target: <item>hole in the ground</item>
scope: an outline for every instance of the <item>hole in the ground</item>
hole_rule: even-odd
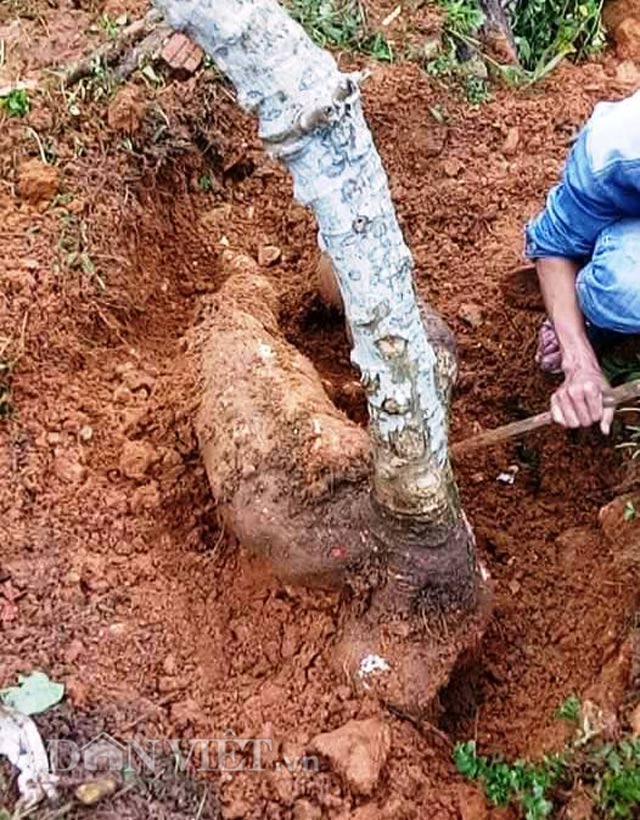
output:
[[[334,404],[352,420],[363,426],[367,425],[368,417],[365,393],[360,383],[357,370],[352,366],[350,358],[351,346],[345,329],[344,318],[339,312],[325,305],[318,297],[314,297],[298,321],[296,328],[289,336],[289,340],[311,360],[319,373]]]

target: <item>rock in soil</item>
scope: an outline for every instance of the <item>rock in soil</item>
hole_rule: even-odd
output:
[[[140,127],[146,111],[146,102],[144,92],[137,86],[130,85],[122,87],[108,107],[107,120],[109,127],[123,133],[134,134]]]
[[[318,735],[311,741],[310,748],[327,758],[333,767],[355,793],[365,795],[373,794],[391,747],[391,733],[389,727],[381,720],[375,717],[363,720],[352,720],[334,731]]]
[[[105,797],[115,793],[117,787],[117,783],[115,779],[110,777],[103,778],[81,784],[76,789],[75,794],[78,800],[85,805],[90,806],[95,804]]]
[[[55,167],[47,165],[38,159],[32,159],[21,164],[19,170],[19,193],[23,199],[33,205],[40,205],[52,199],[58,191],[59,181],[58,173]]]

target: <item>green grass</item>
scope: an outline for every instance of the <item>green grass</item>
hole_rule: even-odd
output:
[[[575,695],[570,695],[557,710],[556,717],[576,723],[576,735],[560,754],[548,755],[537,763],[521,760],[509,762],[497,756],[488,757],[478,754],[475,740],[459,743],[454,747],[453,760],[459,773],[481,785],[488,800],[496,806],[513,806],[524,820],[544,820],[561,816],[562,803],[567,799],[572,785],[579,783],[592,802],[595,811],[593,818],[604,820],[630,820],[640,815],[640,739],[623,738],[616,743],[603,743],[587,722],[581,727],[581,703]]]
[[[380,61],[391,62],[394,57],[391,47],[382,33],[369,31],[363,6],[356,0],[289,0],[288,6],[289,12],[294,19],[301,24],[316,44],[324,48],[329,47],[366,54]]]
[[[0,96],[0,107],[11,117],[24,117],[29,111],[31,106],[28,92],[24,89],[13,89],[1,98]]]

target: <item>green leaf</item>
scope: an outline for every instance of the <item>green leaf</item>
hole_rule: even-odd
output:
[[[568,722],[577,722],[578,720],[581,706],[581,700],[574,694],[570,694],[560,705],[556,711],[555,717],[560,720],[564,720]]]
[[[623,513],[625,522],[629,522],[633,521],[636,517],[636,510],[634,505],[632,501],[628,500],[625,504]]]
[[[5,110],[10,117],[24,117],[29,111],[31,106],[28,94],[25,89],[16,88],[10,91],[5,95],[0,98],[0,104]]]
[[[19,676],[19,685],[0,690],[0,699],[6,705],[26,715],[38,714],[46,711],[61,701],[64,695],[65,689],[63,684],[53,682],[45,673],[37,671],[25,676]]]

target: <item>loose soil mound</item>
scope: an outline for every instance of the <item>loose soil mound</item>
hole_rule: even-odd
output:
[[[283,586],[231,539],[219,522],[196,444],[182,338],[198,319],[200,297],[221,287],[220,253],[227,247],[263,260],[262,271],[280,291],[285,335],[316,364],[335,403],[361,423],[365,412],[340,320],[321,304],[313,284],[317,253],[313,221],[292,201],[290,180],[261,152],[252,122],[236,110],[230,91],[207,71],[201,77],[152,89],[138,79],[125,135],[108,127],[108,98],[89,86],[75,116],[67,114],[71,100],[54,91],[36,95],[27,120],[3,120],[0,135],[3,223],[0,311],[1,387],[0,511],[4,536],[0,570],[0,686],[35,667],[66,683],[71,706],[80,712],[109,703],[107,728],[114,736],[215,738],[232,729],[238,736],[273,739],[274,755],[263,773],[211,775],[225,818],[457,818],[471,795],[452,768],[448,739],[437,730],[382,712],[376,700],[354,694],[328,662],[342,612],[339,595]],[[597,100],[629,92],[617,77],[617,64],[610,57],[601,63],[560,68],[546,84],[525,91],[501,90],[489,104],[473,110],[413,65],[376,66],[364,90],[368,117],[389,174],[392,192],[416,261],[419,290],[456,329],[462,374],[454,403],[453,439],[543,409],[552,386],[532,366],[538,314],[509,304],[502,285],[507,272],[521,262],[522,228],[556,178],[571,138]],[[473,675],[468,671],[444,693],[442,725],[453,740],[476,736],[482,751],[534,756],[563,742],[552,712],[571,691],[583,695],[608,676],[628,632],[636,602],[633,582],[597,526],[597,514],[621,480],[618,454],[596,434],[546,430],[518,443],[470,456],[456,466],[465,506],[496,585],[495,610]],[[291,772],[277,762],[301,758],[315,736],[364,718],[381,718],[390,729],[390,749],[376,787],[364,795],[322,761],[320,773]],[[53,25],[77,24],[76,13],[61,2],[55,11],[34,1],[36,16],[18,21],[32,43],[30,59],[15,44],[4,70],[36,63]],[[38,176],[39,145],[58,170],[57,193],[46,167]],[[25,167],[38,197],[27,196],[20,181]],[[516,475],[512,486],[495,481],[511,465]],[[0,38],[15,17],[3,9]],[[93,45],[88,34],[77,45],[78,54]]]

